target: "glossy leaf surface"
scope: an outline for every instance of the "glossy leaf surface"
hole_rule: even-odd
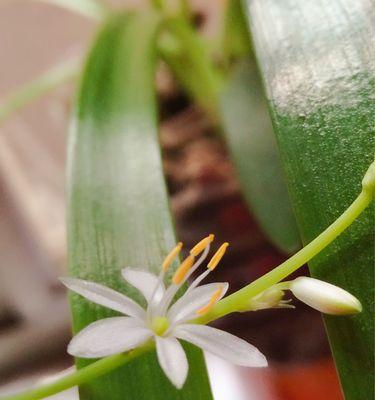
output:
[[[374,81],[374,53],[372,44],[375,33],[373,21],[373,5],[371,1],[332,0],[310,1],[248,0],[243,2],[247,12],[256,52],[270,107],[292,199],[303,240],[307,243],[339,216],[361,190],[360,182],[374,155],[374,120],[373,103]],[[373,375],[374,371],[374,260],[373,207],[370,207],[340,238],[309,263],[312,275],[340,286],[357,296],[363,304],[363,313],[353,317],[325,317],[326,326],[346,399],[365,399],[374,397]]]

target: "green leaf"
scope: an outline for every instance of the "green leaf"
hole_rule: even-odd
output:
[[[288,180],[292,200],[304,242],[309,242],[344,210],[360,191],[360,182],[374,155],[373,129],[374,125],[373,101],[374,79],[369,51],[375,32],[375,27],[371,20],[371,13],[365,2],[346,0],[298,1],[292,0],[250,0],[245,2],[257,56],[273,116],[277,136]],[[363,313],[352,318],[325,317],[326,326],[346,399],[369,399],[374,397],[374,272],[373,229],[374,207],[369,207],[351,228],[309,264],[312,275],[343,287],[358,297],[363,305]]]
[[[4,101],[0,103],[0,124],[12,114],[26,106],[33,101],[46,94],[65,82],[72,80],[78,76],[80,69],[80,63],[76,60],[70,60],[70,61],[59,64],[13,92]]]
[[[248,30],[241,3],[241,0],[228,0],[224,16],[222,38],[221,37],[222,44],[222,48],[227,64],[236,59],[248,56],[251,51],[251,43],[248,34]]]
[[[160,21],[154,15],[122,14],[108,21],[100,33],[90,54],[84,72],[77,103],[70,140],[69,163],[69,185],[68,230],[69,260],[71,275],[101,283],[123,292],[141,302],[141,298],[135,290],[123,282],[119,271],[125,266],[133,266],[158,272],[163,258],[175,244],[175,239],[163,174],[157,132],[157,116],[154,84],[155,64],[155,38]],[[211,394],[204,362],[200,350],[191,346],[187,346],[190,370],[187,382],[181,391],[176,390],[165,377],[158,364],[154,353],[145,355],[101,378],[80,387],[81,399],[97,400],[188,399],[211,399]],[[78,331],[95,320],[114,315],[109,310],[95,305],[78,296],[72,295],[72,304],[74,331]],[[92,361],[79,359],[76,364],[81,367]]]
[[[261,227],[275,245],[287,253],[295,252],[300,245],[300,238],[294,215],[292,210],[280,159],[267,106],[255,64],[251,59],[239,63],[235,68],[221,97],[221,110],[224,128],[224,133],[238,173],[242,190],[249,205]]]

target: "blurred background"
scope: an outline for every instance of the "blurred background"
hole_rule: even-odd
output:
[[[65,84],[10,118],[0,125],[0,395],[27,387],[71,366],[74,361],[66,354],[66,346],[71,336],[69,311],[66,292],[56,278],[67,274],[66,260],[64,202],[65,158],[69,113],[75,86],[73,82]],[[178,237],[188,248],[209,232],[214,232],[219,240],[231,242],[231,249],[211,279],[229,281],[232,292],[264,273],[287,258],[270,243],[257,225],[240,192],[235,173],[224,143],[205,115],[181,93],[165,67],[160,65],[157,81],[161,107],[161,137],[165,170]],[[263,370],[234,368],[209,355],[208,363],[216,399],[259,400],[342,399],[320,314],[299,303],[296,310],[272,310],[232,316],[216,324],[256,345],[270,359],[270,368]],[[0,103],[14,90],[60,62],[78,57],[83,59],[97,26],[89,20],[57,7],[33,1],[0,0]],[[225,1],[191,1],[203,35],[213,35],[220,25]],[[142,6],[142,1],[117,1],[117,6]],[[73,390],[53,398],[77,398]]]

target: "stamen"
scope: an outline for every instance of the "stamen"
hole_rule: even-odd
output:
[[[209,302],[206,306],[204,306],[195,312],[199,315],[202,315],[207,313],[216,303],[219,299],[222,293],[223,289],[223,285],[221,285],[215,292],[212,296]]]
[[[196,257],[197,256],[214,240],[214,236],[215,235],[211,234],[210,235],[206,237],[199,242],[190,250],[190,254]]]
[[[175,283],[172,277],[172,284],[168,288],[165,293],[163,298],[160,302],[156,310],[159,315],[164,316],[174,297],[180,288],[184,283],[195,271],[203,262],[206,258],[210,250],[210,242],[208,245],[195,263],[190,267],[182,278],[182,280],[178,280],[179,283]],[[182,267],[182,263],[176,272],[175,277],[179,271]],[[183,263],[190,257],[194,260],[194,258],[191,254]]]
[[[192,266],[193,266],[195,258],[193,255],[189,255],[181,264],[175,273],[172,279],[172,282],[177,285],[181,283],[184,279],[186,275],[189,271]]]
[[[174,248],[165,258],[162,264],[162,268],[163,272],[167,272],[170,266],[173,261],[177,256],[181,250],[183,243],[181,242],[179,242]]]
[[[214,270],[224,255],[226,250],[229,245],[229,243],[225,242],[220,247],[211,259],[207,266],[207,268],[211,270],[211,271]]]

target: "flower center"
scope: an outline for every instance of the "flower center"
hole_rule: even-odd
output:
[[[158,316],[160,317],[155,317],[152,322],[152,329],[155,333],[156,335],[161,336],[166,332],[170,325],[169,321],[166,317],[162,317]]]

